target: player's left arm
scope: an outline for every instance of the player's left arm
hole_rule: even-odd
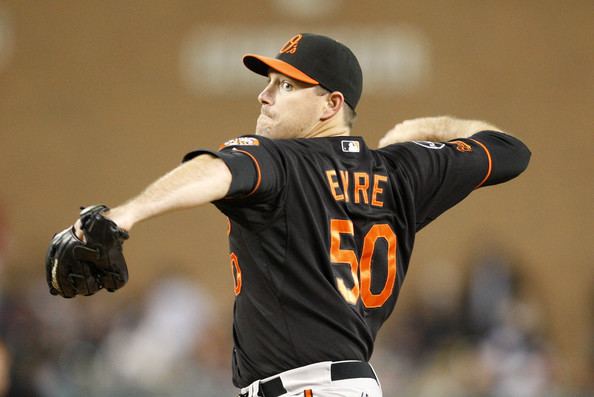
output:
[[[279,181],[280,172],[275,172],[278,162],[274,160],[269,149],[264,148],[266,139],[261,137],[246,136],[227,141],[218,153],[201,149],[188,153],[184,158],[182,164],[153,183],[140,194],[128,202],[104,214],[111,219],[121,228],[127,231],[136,223],[173,210],[192,207],[224,199],[262,197],[267,197],[282,187]]]
[[[208,203],[225,197],[231,185],[232,177],[231,172],[222,160],[209,154],[202,154],[180,165],[154,182],[138,195],[127,202],[106,212],[105,216],[111,219],[121,228],[128,232],[136,223],[174,210],[188,208]],[[82,235],[77,223],[77,234]]]
[[[103,288],[113,292],[125,285],[128,279],[128,272],[122,249],[123,241],[128,238],[128,232],[136,223],[173,210],[197,206],[223,198],[230,189],[232,178],[231,173],[223,161],[210,154],[205,153],[181,165],[157,180],[136,197],[110,211],[107,206],[99,205],[88,207],[82,211],[80,216],[74,225],[54,235],[46,255],[45,266],[48,285],[51,294],[71,298],[77,295],[91,295]]]

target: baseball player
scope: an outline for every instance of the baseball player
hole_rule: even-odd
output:
[[[242,59],[247,69],[267,77],[267,83],[257,98],[261,104],[255,135],[245,135],[225,142],[218,151],[198,150],[188,153],[180,166],[156,181],[137,197],[111,210],[102,205],[85,209],[76,224],[55,236],[46,263],[50,292],[68,297],[80,294],[89,295],[102,288],[116,290],[128,280],[120,245],[136,223],[168,211],[212,203],[229,218],[230,260],[234,282],[233,381],[244,397],[316,396],[381,397],[380,381],[369,362],[378,330],[393,310],[409,264],[416,232],[478,188],[501,183],[518,176],[527,166],[531,153],[519,140],[484,122],[442,117],[411,120],[397,125],[381,140],[379,150],[370,149],[362,137],[351,135],[351,128],[362,89],[362,73],[356,57],[347,46],[325,36],[302,33],[291,38],[274,58],[249,54]]]

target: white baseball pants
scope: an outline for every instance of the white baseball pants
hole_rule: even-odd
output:
[[[338,362],[321,362],[294,369],[254,382],[241,390],[239,397],[378,397],[382,397],[381,386],[373,369],[370,364],[357,361],[342,361]]]

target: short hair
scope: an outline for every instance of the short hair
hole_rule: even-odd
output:
[[[345,101],[343,104],[343,119],[346,126],[351,130],[355,121],[356,121],[357,115],[356,111]],[[320,95],[330,94],[331,92],[323,87],[319,85],[315,86],[318,93]]]

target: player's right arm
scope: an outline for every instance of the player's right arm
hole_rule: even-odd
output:
[[[491,130],[485,130],[454,140],[450,139],[444,142],[437,142],[422,140],[392,144],[377,151],[386,158],[402,184],[406,185],[414,205],[417,229],[419,230],[445,211],[463,199],[474,190],[480,187],[494,185],[511,180],[523,172],[529,163],[531,152],[520,140],[508,134]]]
[[[459,138],[467,138],[480,131],[502,131],[501,129],[485,121],[460,119],[448,116],[440,116],[436,117],[426,117],[407,120],[397,124],[391,129],[380,139],[379,144],[380,148],[393,144],[414,141],[424,141],[443,142]]]
[[[229,169],[222,160],[209,154],[203,154],[183,163],[151,184],[139,195],[105,214],[109,218],[113,220],[122,229],[129,231],[136,223],[174,210],[188,208],[208,203],[225,197],[231,185],[232,177]]]

